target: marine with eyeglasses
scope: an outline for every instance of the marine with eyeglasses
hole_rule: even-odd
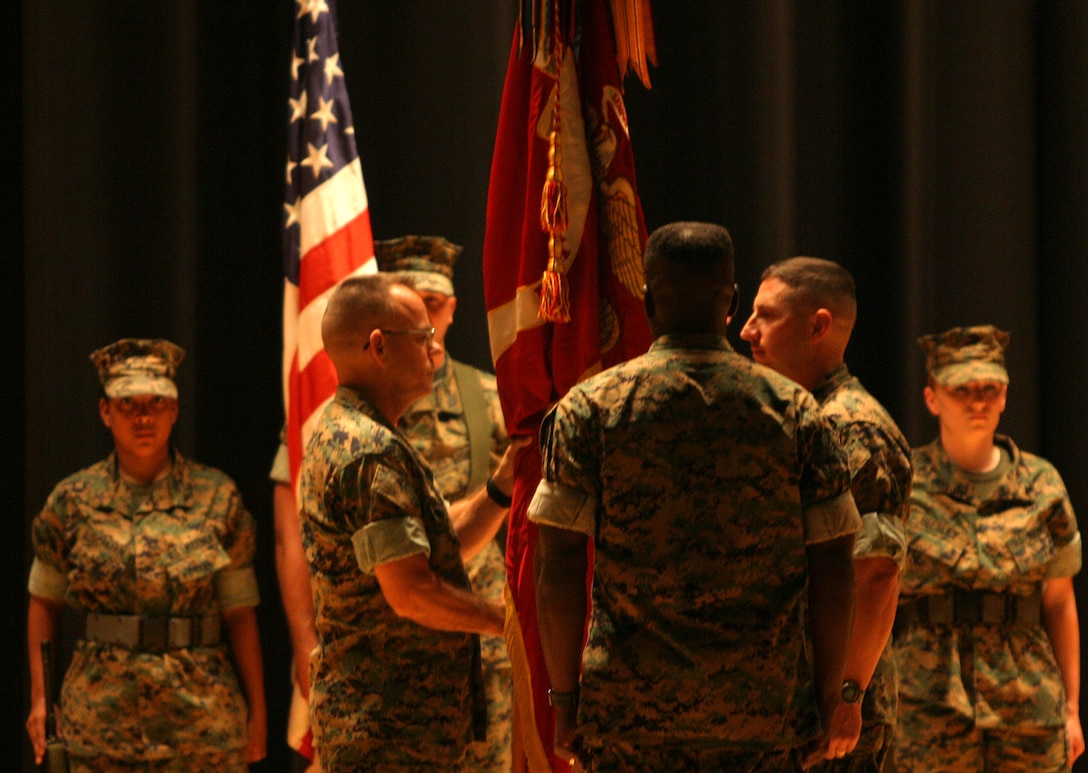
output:
[[[400,771],[462,771],[467,745],[485,732],[486,714],[480,666],[479,634],[501,635],[504,618],[503,607],[472,592],[463,562],[492,539],[508,510],[485,490],[448,507],[427,464],[396,425],[408,407],[432,390],[437,346],[424,303],[416,292],[384,273],[345,279],[332,294],[322,322],[322,342],[337,371],[338,390],[321,414],[305,450],[300,477],[300,515],[303,543],[311,575],[318,645],[311,658],[311,710],[315,745],[326,773],[363,770]],[[523,445],[513,444],[492,476],[492,486],[506,495],[512,490],[515,455]]]

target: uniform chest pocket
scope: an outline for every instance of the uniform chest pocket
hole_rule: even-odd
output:
[[[929,586],[946,582],[954,573],[956,566],[964,555],[966,548],[958,540],[937,538],[926,534],[913,536],[909,543],[907,553],[907,563],[908,569],[904,574],[903,581],[914,589],[919,589]]]
[[[1007,555],[1020,575],[1042,579],[1046,568],[1055,555],[1056,549],[1050,533],[1044,526],[1038,525],[1033,528],[1015,532],[1005,537],[997,548]]]
[[[174,609],[179,612],[200,612],[209,608],[214,600],[214,573],[230,565],[230,558],[215,535],[205,530],[186,529],[168,537],[171,543],[161,554],[161,565],[168,580]]]

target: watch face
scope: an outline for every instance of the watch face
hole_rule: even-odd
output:
[[[852,704],[859,703],[862,699],[864,692],[857,682],[850,680],[845,680],[841,689],[841,698],[845,703]]]

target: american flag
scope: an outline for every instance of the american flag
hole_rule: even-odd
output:
[[[338,48],[335,0],[298,0],[290,68],[284,238],[285,264],[283,377],[289,462],[293,484],[297,483],[303,448],[322,406],[330,399],[336,387],[335,371],[323,348],[319,327],[329,294],[339,281],[350,274],[377,272],[367,197],[355,142],[353,121]]]

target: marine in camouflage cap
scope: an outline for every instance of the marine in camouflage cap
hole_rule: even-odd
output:
[[[461,246],[452,243],[443,237],[432,236],[410,235],[394,239],[374,241],[375,255],[380,271],[404,274],[417,291],[429,291],[451,296],[455,295],[452,280],[454,263],[463,250]]]
[[[977,381],[993,381],[1008,385],[1009,379],[1005,364],[1005,351],[1010,339],[1010,334],[991,325],[956,327],[937,335],[924,335],[918,340],[926,355],[926,369],[934,380],[946,387],[954,387]]]
[[[185,356],[185,350],[166,339],[145,339],[125,338],[93,352],[89,357],[97,368],[100,381],[107,397],[112,399],[141,395],[153,395],[177,399],[178,394],[174,378],[177,367]]]

